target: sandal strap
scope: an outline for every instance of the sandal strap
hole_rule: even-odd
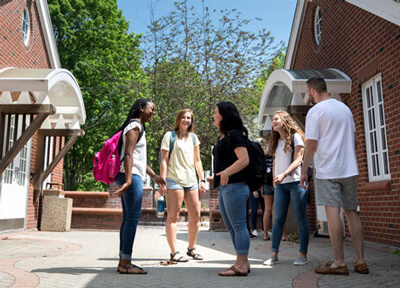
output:
[[[176,255],[181,253],[178,251],[173,252],[175,253],[170,253],[171,258],[172,258]]]

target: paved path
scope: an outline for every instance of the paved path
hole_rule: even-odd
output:
[[[134,249],[134,262],[149,271],[147,275],[121,275],[115,272],[118,259],[118,232],[96,231],[74,231],[61,233],[53,232],[25,232],[17,234],[0,234],[0,287],[134,287],[305,287],[400,287],[400,255],[395,253],[397,249],[370,244],[366,245],[366,257],[372,273],[368,275],[361,275],[354,272],[354,251],[350,242],[345,241],[345,253],[351,276],[321,276],[314,273],[313,269],[331,259],[331,250],[328,238],[311,238],[309,249],[309,264],[305,266],[293,266],[293,260],[297,257],[299,245],[291,242],[281,242],[280,264],[270,267],[263,266],[262,262],[267,258],[270,247],[270,241],[262,241],[261,237],[252,239],[250,255],[251,263],[251,272],[248,277],[221,277],[216,274],[220,269],[229,267],[233,263],[235,258],[228,232],[216,232],[200,231],[198,239],[198,250],[206,260],[200,261],[192,261],[169,266],[161,266],[160,261],[167,259],[169,253],[163,227],[139,226]],[[178,245],[181,252],[185,252],[187,245],[187,230],[181,227],[178,233]]]

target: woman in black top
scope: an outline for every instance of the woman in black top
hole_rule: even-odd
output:
[[[213,125],[219,128],[220,132],[220,137],[218,142],[213,149],[214,163],[214,187],[219,189],[219,205],[222,217],[226,227],[231,235],[232,240],[237,256],[235,264],[230,267],[219,272],[219,276],[246,276],[250,271],[250,264],[248,260],[248,255],[250,240],[246,222],[246,203],[250,193],[248,185],[245,182],[246,178],[246,174],[244,170],[249,164],[249,158],[246,146],[247,129],[244,127],[238,111],[234,104],[230,102],[219,102],[215,108],[213,116]]]

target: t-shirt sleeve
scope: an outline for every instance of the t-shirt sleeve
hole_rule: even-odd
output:
[[[311,109],[307,115],[306,120],[305,135],[306,139],[317,140],[319,139],[319,128],[317,116]]]
[[[165,134],[162,140],[161,147],[162,150],[166,150],[169,151],[170,141],[171,133],[170,131],[166,133]]]
[[[138,128],[139,130],[139,134],[142,130],[142,126],[136,121],[131,121],[126,127],[124,130],[124,135],[126,135],[130,130]]]
[[[246,147],[245,139],[244,138],[240,131],[232,131],[229,136],[230,137],[229,139],[232,149],[234,149],[240,147]]]
[[[200,144],[200,142],[196,134],[193,133],[195,141],[194,142],[194,146],[199,146]]]
[[[304,142],[300,134],[296,133],[294,135],[294,146],[297,147],[295,146],[300,146],[304,147]]]

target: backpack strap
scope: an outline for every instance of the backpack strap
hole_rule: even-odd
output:
[[[170,159],[171,154],[174,147],[175,138],[176,134],[174,129],[173,131],[172,129],[170,137],[169,153],[169,158],[167,159]]]
[[[292,150],[291,159],[291,163],[293,162],[294,158],[295,147],[294,146],[294,134],[292,134],[291,137],[291,143],[290,145]]]
[[[176,136],[176,134],[175,130],[172,130],[171,133],[170,139],[169,152],[169,156],[168,160],[169,159],[174,148],[174,144]],[[195,137],[193,133],[189,132],[190,135],[192,139],[193,143],[194,146],[195,144]]]
[[[141,140],[141,139],[144,133],[144,128],[143,124],[139,121],[135,119],[131,119],[128,123],[127,125],[128,125],[133,122],[138,122],[141,127],[138,137],[136,144],[137,143]],[[121,151],[123,142],[123,131],[121,131],[121,132],[118,143],[118,150],[121,160],[121,163],[124,159],[125,154],[122,157],[121,159]]]

